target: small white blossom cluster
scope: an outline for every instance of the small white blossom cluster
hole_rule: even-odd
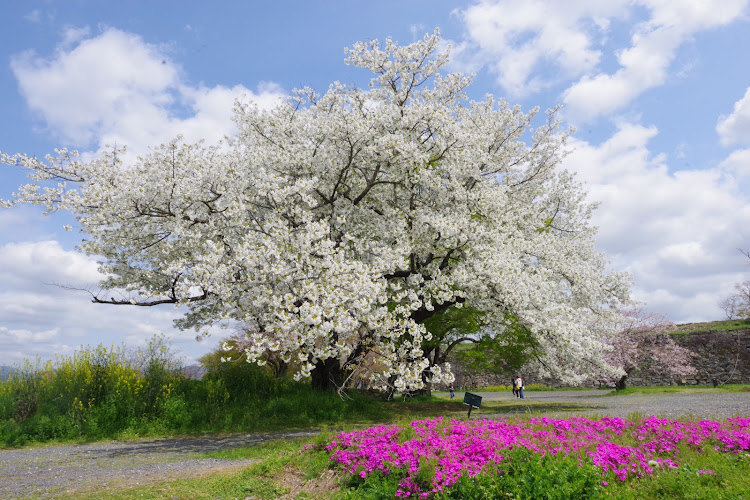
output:
[[[78,161],[75,152],[61,151],[43,161],[21,155],[0,157],[5,163],[20,164],[34,171],[34,183],[21,188],[14,202],[35,202],[50,211],[65,209],[76,214],[87,237],[82,250],[101,259],[101,267],[108,277],[102,287],[130,291],[137,304],[173,303],[187,310],[177,326],[202,329],[219,321],[240,322],[248,330],[247,359],[262,363],[269,352],[300,366],[298,377],[308,376],[323,360],[373,360],[370,378],[401,390],[420,388],[426,383],[453,381],[449,366],[434,365],[422,349],[431,336],[422,322],[440,310],[467,305],[483,313],[483,327],[501,335],[509,313],[529,328],[541,347],[541,361],[553,375],[575,380],[581,367],[603,362],[608,324],[614,324],[617,306],[628,300],[629,276],[608,271],[604,257],[594,250],[591,210],[578,183],[557,166],[567,136],[558,132],[554,114],[524,142],[536,110],[528,114],[489,95],[481,102],[467,101],[464,91],[472,77],[439,73],[449,56],[438,51],[440,36],[437,32],[411,45],[399,46],[391,40],[356,43],[348,52],[347,63],[374,73],[368,90],[335,83],[322,96],[309,89],[296,90],[286,103],[268,112],[240,102],[235,108],[239,134],[221,146],[182,143],[179,138],[134,161],[116,149],[87,164]],[[60,181],[55,187],[41,187],[40,181]]]

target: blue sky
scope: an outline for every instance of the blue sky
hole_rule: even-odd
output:
[[[633,273],[635,298],[678,323],[723,319],[717,302],[750,272],[739,248],[750,250],[750,66],[746,61],[746,47],[750,47],[750,0],[685,1],[681,0],[547,0],[464,2],[432,0],[386,1],[129,1],[125,2],[0,0],[3,29],[0,34],[0,151],[43,155],[58,147],[77,149],[89,157],[109,143],[125,144],[137,153],[181,133],[191,140],[214,140],[232,132],[231,111],[233,99],[243,96],[267,107],[296,87],[310,86],[323,93],[334,80],[365,87],[368,75],[343,63],[344,49],[359,40],[391,37],[404,45],[438,27],[453,51],[449,70],[477,73],[469,96],[480,100],[488,92],[529,109],[563,105],[560,116],[577,130],[563,165],[586,184],[590,199],[600,203],[593,223],[600,227],[597,243],[616,269]],[[222,332],[198,343],[193,332],[177,332],[170,324],[180,311],[131,309],[90,304],[86,295],[62,289],[53,284],[85,285],[97,281],[96,263],[74,250],[80,234],[61,229],[71,218],[61,213],[46,218],[34,207],[0,208],[0,364],[16,363],[25,357],[67,355],[80,345],[114,344],[143,345],[151,335],[164,331],[188,361],[215,347]],[[0,198],[7,198],[25,179],[23,171],[0,165]]]

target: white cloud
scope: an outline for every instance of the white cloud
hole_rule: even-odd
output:
[[[621,50],[617,56],[620,67],[614,74],[599,73],[592,76],[586,75],[564,92],[564,102],[572,120],[585,122],[602,115],[607,115],[622,108],[646,90],[663,84],[669,76],[668,69],[679,47],[697,33],[731,23],[741,15],[747,4],[747,0],[734,0],[723,2],[721,8],[710,2],[668,2],[660,0],[643,0],[642,4],[650,10],[651,18],[635,25],[629,47]]]
[[[177,331],[172,323],[182,312],[171,307],[155,308],[139,308],[93,304],[88,293],[76,292],[50,283],[56,283],[90,288],[99,278],[96,263],[91,259],[74,251],[65,250],[55,241],[36,242],[10,243],[0,246],[0,308],[0,364],[13,363],[37,356],[49,360],[59,353],[70,354],[81,345],[117,345],[124,342],[131,347],[144,346],[155,334],[164,333],[174,342],[176,350],[192,359],[208,346],[195,343],[194,333]]]
[[[457,44],[458,67],[476,69],[478,64],[487,65],[497,76],[498,83],[513,97],[521,97],[567,81],[579,80],[563,92],[566,114],[571,121],[580,123],[620,110],[643,92],[664,83],[669,76],[669,69],[679,47],[699,32],[728,24],[742,16],[749,0],[728,0],[719,7],[714,2],[648,0],[628,1],[624,0],[559,2],[554,0],[533,0],[525,2],[506,0],[484,0],[460,12],[467,30],[467,41]],[[612,40],[611,31],[613,23],[641,17],[644,8],[648,15],[632,25],[630,41]],[[605,55],[615,55],[619,68],[613,74],[602,71],[601,64]]]
[[[95,38],[80,40],[83,33],[68,30],[64,41],[52,59],[44,59],[32,52],[25,52],[13,58],[11,66],[29,107],[43,118],[50,128],[65,140],[85,146],[96,138],[100,129],[107,129],[135,110],[149,119],[165,120],[165,107],[173,102],[174,98],[168,91],[178,83],[178,68],[166,59],[158,47],[147,44],[138,36],[111,29]]]
[[[53,57],[45,58],[29,51],[13,57],[11,66],[28,105],[45,123],[53,134],[77,148],[90,147],[94,142],[99,149],[106,144],[127,145],[132,152],[143,153],[150,146],[167,141],[181,133],[189,142],[203,139],[212,142],[231,134],[235,129],[231,119],[234,100],[240,98],[254,100],[262,107],[273,106],[285,93],[274,83],[261,83],[256,93],[239,84],[231,88],[220,86],[212,87],[192,86],[184,81],[181,68],[170,59],[166,48],[147,43],[139,36],[110,28],[95,37],[89,37],[86,29],[67,29]]]
[[[59,333],[59,328],[38,332],[33,332],[24,329],[20,330],[10,330],[4,327],[0,327],[0,343],[6,343],[4,342],[21,344],[36,343],[48,343],[58,337]]]
[[[71,143],[68,147],[101,149],[106,144],[127,145],[131,152],[142,154],[149,147],[182,134],[187,141],[205,140],[213,143],[234,132],[232,114],[235,99],[254,101],[261,108],[273,107],[286,94],[273,82],[261,82],[254,92],[241,85],[212,87],[187,83],[179,66],[169,59],[167,48],[146,43],[140,36],[109,28],[93,38],[86,29],[66,29],[53,56],[48,58],[29,52],[14,56],[11,65],[27,104],[43,121],[52,134]],[[12,211],[0,211],[0,263],[0,364],[38,356],[50,360],[56,353],[70,354],[81,345],[110,345],[124,342],[130,347],[144,346],[150,337],[163,331],[188,362],[213,345],[197,344],[194,333],[175,330],[172,321],[183,313],[171,307],[139,308],[93,304],[87,293],[68,290],[55,284],[99,291],[96,285],[100,278],[94,259],[62,247],[55,233],[37,222],[39,215],[33,208],[19,207]],[[9,242],[7,237],[25,233],[30,242]],[[46,222],[61,221],[55,213]]]
[[[721,144],[726,146],[738,144],[750,145],[750,88],[749,86],[744,96],[734,104],[733,112],[727,116],[722,115],[719,119],[716,128],[719,135]]]
[[[734,151],[723,161],[719,164],[719,168],[723,171],[737,179],[738,182],[746,181],[750,181],[750,149],[742,149]]]
[[[16,290],[31,283],[33,287],[45,283],[56,283],[62,285],[74,284],[90,285],[99,281],[101,276],[94,261],[77,252],[65,251],[57,241],[9,243],[0,247],[0,261],[4,264],[3,269],[0,273],[0,279],[5,287],[12,286]]]
[[[590,199],[601,203],[592,222],[599,227],[598,246],[612,261],[615,268],[627,270],[634,274],[636,299],[647,302],[650,309],[667,313],[674,321],[684,322],[710,319],[705,314],[712,314],[718,320],[723,316],[716,303],[742,276],[741,256],[735,249],[746,245],[750,234],[744,228],[750,227],[750,200],[746,192],[739,190],[733,178],[725,175],[722,168],[695,170],[670,171],[666,156],[651,154],[647,144],[657,133],[656,128],[624,123],[610,139],[599,145],[593,145],[581,140],[573,140],[574,152],[565,159],[564,164],[569,170],[578,172],[579,178],[586,183]],[[726,264],[737,261],[736,267]]]
[[[202,138],[209,143],[215,142],[234,131],[232,121],[234,102],[239,99],[244,102],[251,101],[263,109],[268,109],[278,104],[280,98],[285,95],[282,88],[273,82],[261,82],[257,88],[257,92],[253,92],[241,85],[236,85],[231,88],[223,86],[190,88],[192,87],[182,87],[181,91],[185,100],[190,102],[193,115],[172,125],[173,134],[180,133],[189,140],[196,141]]]
[[[722,9],[709,2],[666,2],[649,0],[642,3],[650,10],[651,18],[635,25],[630,47],[623,50],[616,56],[621,68],[613,74],[600,73],[593,76],[587,75],[564,92],[564,101],[572,119],[586,121],[621,109],[644,91],[663,84],[669,76],[668,70],[678,48],[696,33],[728,24],[740,16],[747,4],[746,0],[738,0],[722,3]]]
[[[11,228],[21,228],[21,226],[25,221],[28,216],[29,215],[21,210],[10,210],[0,209],[0,234],[11,235]]]
[[[468,32],[469,42],[477,48],[480,57],[497,75],[498,83],[513,96],[521,96],[538,91],[548,86],[550,82],[531,75],[543,63],[551,64],[558,74],[555,78],[581,76],[596,67],[602,55],[599,45],[606,34],[610,18],[625,15],[628,2],[622,0],[602,2],[598,1],[559,2],[544,0],[517,2],[510,0],[486,0],[472,6],[460,12]],[[466,47],[459,46],[459,53]]]
[[[24,19],[32,23],[38,23],[41,21],[42,17],[42,13],[40,9],[34,9],[26,15],[25,14]]]

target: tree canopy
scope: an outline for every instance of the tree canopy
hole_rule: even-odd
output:
[[[438,31],[404,47],[390,40],[355,43],[347,52],[346,63],[373,73],[369,88],[363,89],[334,82],[323,95],[304,87],[269,112],[238,102],[234,114],[239,133],[220,145],[186,144],[179,138],[154,148],[152,154],[134,159],[116,147],[87,163],[65,149],[43,160],[20,154],[0,159],[32,169],[33,183],[24,187],[8,205],[23,202],[42,204],[48,211],[69,210],[77,216],[85,236],[80,249],[100,259],[106,293],[94,295],[94,302],[147,306],[172,304],[184,306],[178,327],[202,329],[220,322],[240,324],[247,333],[247,358],[261,363],[270,353],[295,363],[302,377],[333,362],[335,370],[354,368],[377,385],[389,384],[397,389],[420,388],[426,383],[453,380],[448,365],[431,362],[425,351],[432,337],[424,322],[439,313],[469,306],[481,320],[478,328],[497,336],[520,325],[533,341],[535,356],[544,373],[572,383],[608,365],[602,355],[618,318],[618,308],[629,299],[630,276],[609,270],[604,255],[596,251],[590,217],[595,206],[587,202],[581,184],[559,166],[568,133],[560,131],[553,109],[537,128],[531,128],[538,109],[528,113],[490,95],[476,102],[464,95],[473,77],[439,72],[449,60]]]

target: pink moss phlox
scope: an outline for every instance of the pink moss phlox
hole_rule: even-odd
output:
[[[506,419],[488,420],[452,420],[446,423],[442,418],[418,420],[411,423],[412,435],[397,426],[382,426],[337,435],[325,449],[331,453],[330,459],[340,464],[345,471],[365,479],[374,470],[386,476],[397,469],[402,475],[396,497],[426,498],[454,485],[463,475],[474,476],[496,470],[511,449],[524,448],[541,455],[577,455],[580,465],[586,459],[601,468],[603,475],[611,475],[621,481],[654,473],[664,468],[677,467],[680,442],[700,451],[706,446],[713,446],[719,451],[736,453],[750,449],[750,419],[736,417],[722,422],[709,421],[681,422],[648,416],[640,424],[612,416],[593,421],[584,417],[573,417],[568,419],[532,418],[525,422],[510,422]],[[629,446],[621,443],[625,438],[633,438],[635,445]]]

